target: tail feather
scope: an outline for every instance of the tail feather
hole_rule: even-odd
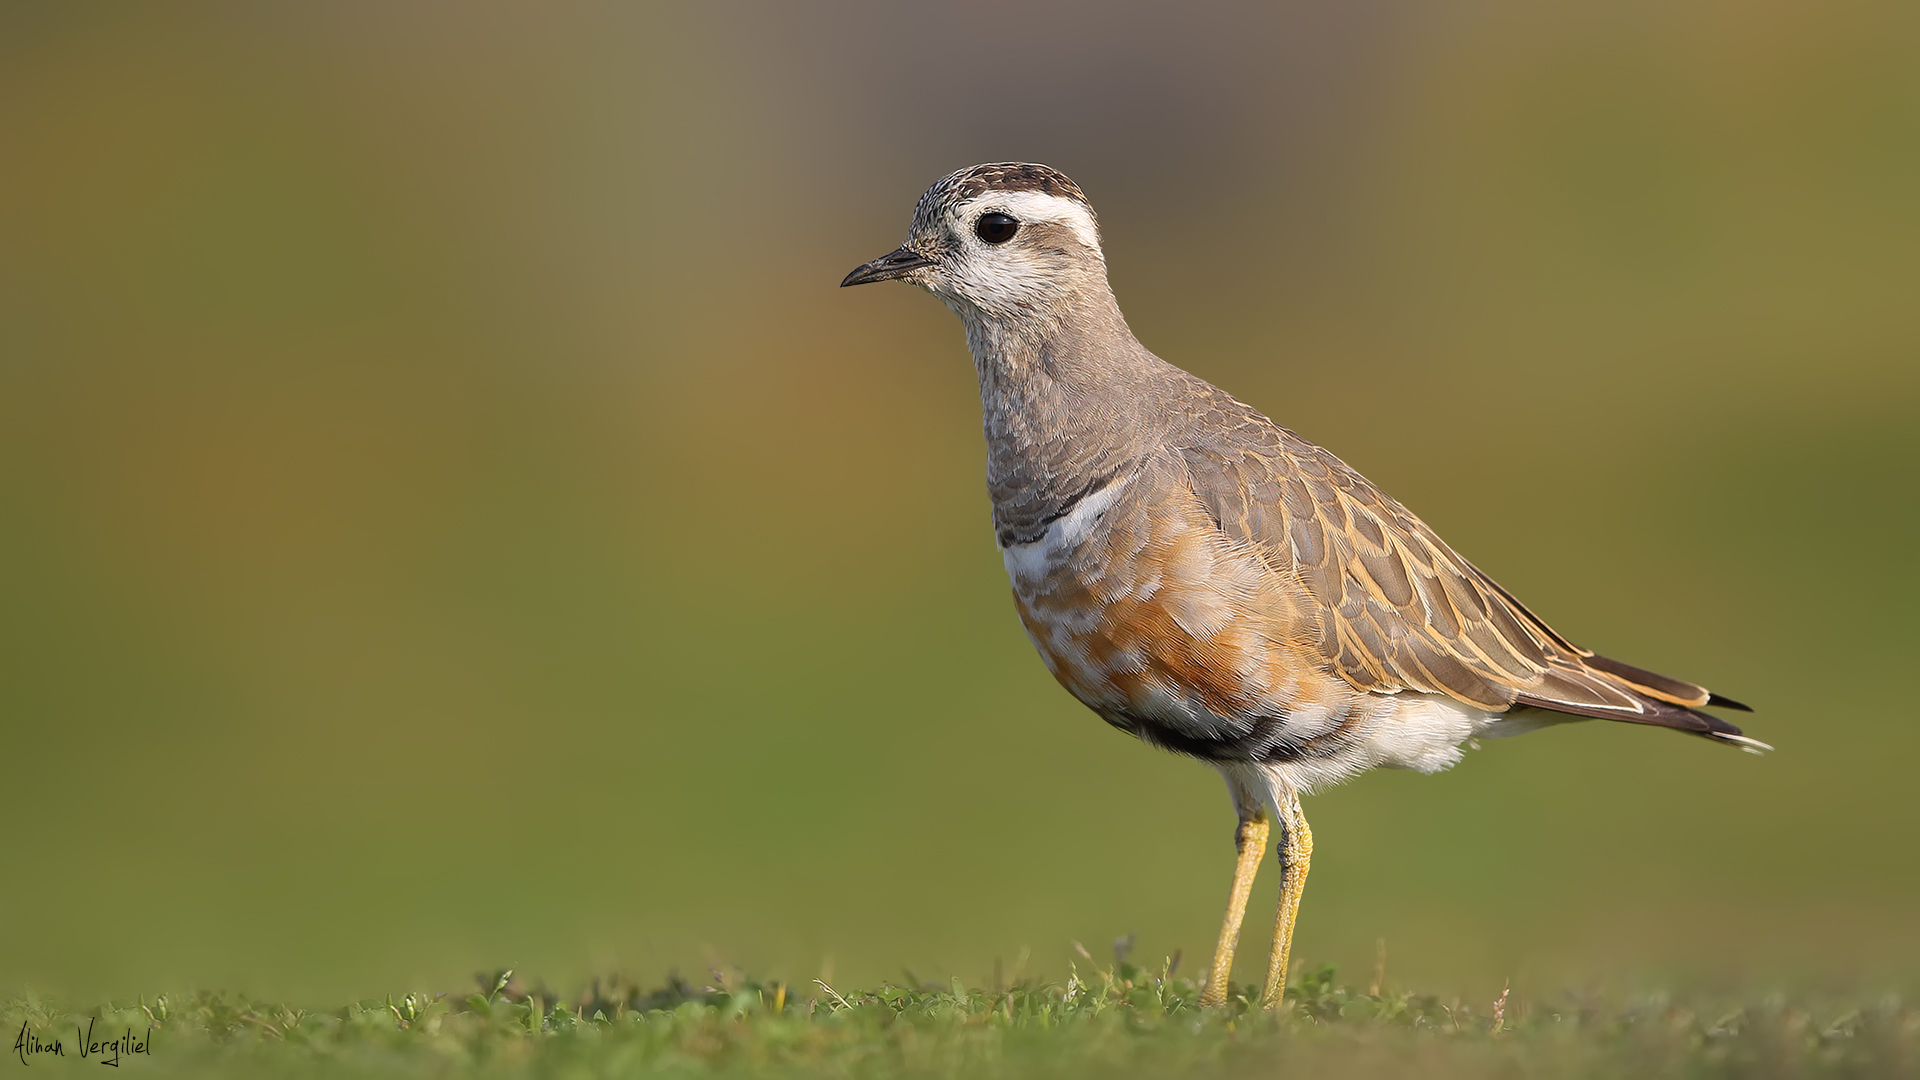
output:
[[[1702,707],[1711,704],[1713,696],[1704,686],[1665,676],[1596,654],[1583,657],[1584,667],[1614,676],[1615,681],[1623,683],[1644,694],[1672,704],[1693,708]]]
[[[1701,709],[1708,706],[1753,711],[1745,705],[1713,693],[1699,686],[1596,655],[1589,655],[1554,669],[1555,678],[1542,681],[1536,693],[1520,693],[1515,704],[1574,715],[1676,729],[1758,753],[1773,747],[1745,735],[1740,727]],[[1588,692],[1568,694],[1567,687],[1584,684]],[[1631,702],[1624,707],[1612,703],[1622,695]],[[1614,694],[1595,693],[1603,686]]]

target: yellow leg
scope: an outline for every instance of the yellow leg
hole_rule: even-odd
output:
[[[1272,949],[1261,1006],[1266,1009],[1278,1008],[1283,1000],[1290,959],[1291,942],[1300,901],[1309,869],[1312,850],[1312,837],[1297,796],[1288,796],[1279,809],[1281,836],[1278,850],[1282,871],[1282,882]]]
[[[1207,981],[1200,1000],[1201,1006],[1218,1006],[1224,1004],[1229,981],[1234,953],[1252,887],[1269,836],[1269,826],[1265,812],[1257,809],[1239,823],[1236,836],[1237,862],[1229,902]]]

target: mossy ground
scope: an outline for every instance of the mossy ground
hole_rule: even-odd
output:
[[[1226,1007],[1202,1009],[1196,984],[1167,968],[1145,969],[1123,959],[1095,971],[1076,969],[1065,982],[1024,981],[997,988],[892,984],[870,989],[762,982],[719,971],[699,986],[675,978],[656,988],[608,978],[568,996],[498,971],[465,993],[407,993],[316,1012],[210,991],[69,1010],[30,995],[3,1006],[10,1036],[62,1041],[64,1053],[28,1055],[26,1064],[59,1070],[84,1063],[74,1039],[91,1019],[97,1040],[152,1034],[149,1054],[124,1057],[122,1065],[164,1076],[717,1076],[721,1077],[1510,1076],[1867,1077],[1920,1075],[1920,1010],[1893,998],[1873,1001],[1646,997],[1610,1002],[1602,995],[1466,1003],[1390,989],[1342,987],[1329,967],[1308,973],[1290,987],[1284,1010],[1266,1014],[1253,1007],[1258,988],[1235,987]]]

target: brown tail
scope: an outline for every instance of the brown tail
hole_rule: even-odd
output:
[[[1596,679],[1632,698],[1635,708],[1619,708],[1568,699],[1585,695],[1520,693],[1516,703],[1568,714],[1672,728],[1757,752],[1773,748],[1747,736],[1738,727],[1701,709],[1709,706],[1752,712],[1748,706],[1684,681],[1667,677],[1593,653],[1580,658],[1578,670],[1563,670],[1555,673],[1568,682],[1589,684]]]

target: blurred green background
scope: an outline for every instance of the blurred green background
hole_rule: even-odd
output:
[[[194,985],[315,998],[461,983],[473,969],[507,963],[559,985],[617,967],[647,978],[726,962],[789,979],[987,978],[996,962],[1062,975],[1071,947],[1136,931],[1144,956],[1209,949],[1230,870],[1233,815],[1216,775],[1112,733],[1051,682],[1016,623],[988,524],[976,390],[957,320],[909,288],[836,289],[846,269],[897,244],[919,192],[945,171],[981,160],[1040,159],[1072,174],[1101,212],[1115,287],[1143,342],[1346,457],[1578,642],[1753,702],[1766,759],[1630,726],[1577,725],[1485,747],[1448,775],[1373,774],[1307,804],[1319,842],[1295,953],[1364,974],[1386,938],[1390,977],[1438,993],[1671,980],[1913,985],[1920,968],[1920,727],[1912,691],[1920,581],[1920,8],[1910,4],[1366,3],[1331,5],[309,5],[0,7],[0,589],[0,984],[95,997]],[[1239,973],[1256,978],[1277,881],[1268,870]]]

